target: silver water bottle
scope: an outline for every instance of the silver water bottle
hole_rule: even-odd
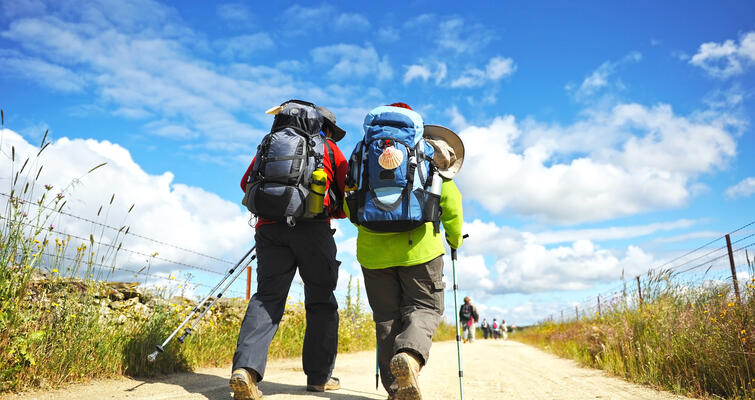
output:
[[[438,169],[433,166],[432,169],[431,180],[431,184],[426,200],[424,209],[425,215],[425,219],[433,223],[434,231],[436,234],[440,232],[440,218],[441,210],[440,205],[442,185],[442,178],[439,173]]]

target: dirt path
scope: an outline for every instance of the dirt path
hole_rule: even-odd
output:
[[[511,341],[478,340],[474,343],[463,345],[465,399],[473,400],[500,399],[522,400],[570,399],[646,399],[659,400],[683,398],[625,382],[617,378],[609,377],[601,371],[580,368],[573,362],[561,359],[531,347]],[[0,396],[3,400],[122,399],[166,400],[181,399],[198,399],[223,400],[230,399],[227,383],[230,372],[229,368],[199,369],[194,373],[174,374],[154,380],[123,379],[93,382],[85,385],[77,385],[59,391]],[[340,377],[343,387],[339,391],[324,393],[309,393],[304,390],[305,379],[299,360],[274,360],[269,363],[266,379],[261,385],[266,400],[327,398],[341,400],[372,399],[386,399],[386,394],[382,389],[375,391],[375,356],[373,352],[338,355],[334,376]],[[419,378],[425,400],[458,399],[458,371],[455,341],[433,344],[430,361]]]

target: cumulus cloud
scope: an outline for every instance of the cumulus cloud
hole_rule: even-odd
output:
[[[35,171],[43,165],[38,184],[32,197],[41,196],[44,184],[53,185],[52,194],[63,193],[67,202],[63,210],[71,214],[117,227],[127,225],[131,234],[125,235],[76,219],[54,213],[51,221],[56,230],[86,239],[71,238],[73,247],[87,241],[91,232],[96,240],[106,245],[95,245],[98,250],[97,256],[114,251],[105,244],[123,244],[116,261],[116,266],[136,270],[149,266],[150,273],[167,278],[172,275],[177,278],[191,272],[196,278],[194,282],[211,282],[219,276],[189,266],[196,266],[222,274],[229,268],[229,264],[195,254],[202,253],[213,257],[236,261],[251,246],[253,229],[248,225],[248,215],[234,202],[230,202],[200,188],[174,182],[172,172],[155,175],[145,172],[133,159],[129,151],[117,144],[106,141],[61,138],[52,142],[43,152],[40,160],[34,160],[39,148],[8,128],[0,132],[2,139],[2,152],[0,166],[4,171],[18,171],[27,156]],[[8,157],[11,147],[15,147],[15,163]],[[134,236],[134,233],[163,242],[159,243]],[[120,279],[133,279],[133,275],[120,273]],[[103,163],[108,163],[89,174],[90,168]],[[181,250],[163,243],[169,243],[192,251]],[[10,187],[9,177],[3,177],[6,187]],[[135,208],[129,213],[128,209],[133,203]],[[147,256],[155,253],[159,254],[154,258]],[[109,205],[112,194],[115,200]],[[100,206],[104,209],[98,217]]]
[[[470,88],[483,86],[486,82],[497,81],[514,73],[517,67],[511,58],[495,57],[490,59],[484,70],[477,68],[468,68],[457,78],[451,82],[451,87],[458,88]]]
[[[332,65],[328,75],[334,79],[340,79],[352,77],[362,77],[370,75],[375,77],[380,80],[392,78],[393,72],[387,56],[380,57],[375,49],[370,45],[363,47],[347,44],[339,44],[315,48],[310,52],[315,63]]]
[[[727,40],[722,43],[711,42],[707,42],[700,45],[698,52],[689,59],[689,63],[693,65],[701,68],[711,76],[717,78],[724,79],[744,73],[747,68],[755,65],[755,32],[748,32],[740,37],[739,42],[732,40]]]
[[[507,209],[520,214],[535,216],[549,222],[574,223],[603,220],[683,205],[690,199],[697,176],[725,167],[736,154],[736,144],[732,131],[732,118],[725,114],[707,113],[703,116],[686,117],[675,115],[670,106],[660,105],[651,108],[638,104],[620,104],[609,110],[589,110],[583,119],[569,126],[545,125],[530,120],[521,125],[511,116],[498,117],[487,127],[470,126],[459,133],[466,147],[464,167],[456,179],[466,199],[474,199],[489,211],[499,213]]]
[[[480,288],[491,294],[544,292],[558,290],[580,290],[589,288],[597,283],[617,280],[623,272],[629,275],[645,273],[655,261],[652,256],[636,246],[628,246],[623,254],[617,255],[611,250],[603,249],[590,239],[578,239],[567,245],[548,247],[538,242],[537,235],[527,232],[522,232],[491,222],[476,220],[465,224],[465,229],[470,235],[463,247],[463,255],[483,265],[476,265],[472,261],[474,281],[467,283],[470,289]],[[460,258],[459,265],[464,267],[463,273],[467,274],[466,264],[462,263]],[[490,257],[492,266],[484,262],[485,256]]]
[[[734,199],[739,198],[745,198],[749,197],[755,193],[755,177],[749,177],[744,179],[737,184],[726,189],[725,194],[726,192],[727,197]]]

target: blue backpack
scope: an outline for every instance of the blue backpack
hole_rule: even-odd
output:
[[[423,137],[424,124],[420,115],[414,111],[400,107],[388,106],[380,106],[369,112],[363,124],[365,134],[363,140],[357,143],[349,161],[349,168],[346,180],[347,192],[346,201],[350,211],[350,218],[352,222],[378,232],[400,232],[409,231],[428,222],[434,222],[435,232],[439,232],[440,210],[440,187],[441,179],[432,160],[434,149]],[[394,154],[390,168],[381,166],[380,156],[386,153]],[[435,193],[431,193],[430,187],[437,188]],[[432,185],[434,179],[436,184]]]

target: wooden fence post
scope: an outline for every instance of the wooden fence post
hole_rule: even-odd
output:
[[[643,299],[641,289],[640,276],[636,276],[637,286],[638,288],[639,304],[641,307],[643,303]]]
[[[598,314],[599,316],[602,315],[601,308],[600,296],[598,294],[597,299],[597,304]]]
[[[251,290],[251,280],[252,274],[251,267],[247,265],[247,273],[246,292],[246,300],[248,301],[250,300]]]
[[[731,242],[729,233],[725,235],[727,245],[728,253],[732,275],[733,284],[736,297],[738,305],[741,305],[741,300],[738,282],[732,248]]]
[[[579,315],[578,306],[575,305],[575,307],[576,321],[580,320],[579,319]]]

